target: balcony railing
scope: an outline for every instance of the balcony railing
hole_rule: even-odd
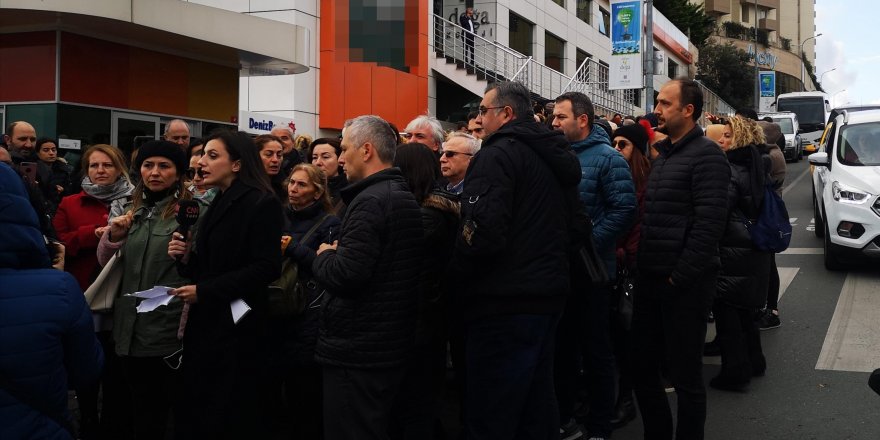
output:
[[[581,64],[572,78],[512,49],[477,35],[473,35],[473,55],[464,36],[465,31],[461,26],[434,14],[433,49],[436,54],[451,60],[471,73],[483,76],[489,82],[509,80],[521,82],[534,94],[544,99],[552,100],[566,91],[580,91],[590,97],[596,107],[610,113],[632,114],[633,90],[608,91],[608,67],[589,59]]]

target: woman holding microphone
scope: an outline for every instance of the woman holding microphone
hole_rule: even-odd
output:
[[[241,132],[215,132],[206,139],[204,153],[199,162],[205,185],[218,188],[218,193],[201,219],[195,241],[176,232],[168,247],[169,256],[180,259],[181,274],[192,278],[195,283],[169,291],[190,305],[184,336],[183,385],[183,416],[174,422],[180,424],[182,437],[191,439],[264,438],[268,425],[262,405],[266,382],[266,304],[267,286],[280,276],[281,255],[278,249],[283,223],[282,208],[274,193],[250,136]]]

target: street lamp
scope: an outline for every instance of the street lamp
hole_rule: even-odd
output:
[[[819,78],[820,78],[819,81],[820,85],[822,83],[822,79],[824,76],[824,75],[828,73],[836,70],[837,69],[836,67],[822,73]]]
[[[816,35],[808,38],[800,42],[799,47],[799,55],[802,60],[802,68],[801,77],[802,87],[803,91],[806,91],[806,87],[804,81],[805,64],[804,62],[805,56],[803,50],[803,45],[808,41],[812,39],[818,38],[824,34],[820,33]]]
[[[834,93],[832,96],[831,103],[832,101],[832,105],[833,109],[835,107],[833,103],[835,102],[835,99],[837,95],[847,90],[845,89],[839,91]]]

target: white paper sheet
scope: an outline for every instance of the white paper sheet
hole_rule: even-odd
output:
[[[246,315],[251,309],[245,301],[241,299],[234,300],[230,304],[232,315],[233,321],[236,325],[240,320],[240,319]]]
[[[167,305],[173,300],[174,296],[168,294],[168,292],[174,288],[162,286],[154,286],[153,288],[143,291],[136,292],[125,295],[145,299],[136,307],[137,313],[145,313],[153,311],[160,306]]]
[[[140,298],[147,299],[154,298],[160,296],[169,296],[167,292],[174,289],[170,287],[160,286],[154,286],[153,288],[143,291],[136,292],[126,295]]]

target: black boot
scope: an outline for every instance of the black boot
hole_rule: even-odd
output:
[[[621,396],[616,403],[613,416],[611,420],[612,427],[616,429],[621,428],[636,417],[636,410],[632,395],[628,396]]]

